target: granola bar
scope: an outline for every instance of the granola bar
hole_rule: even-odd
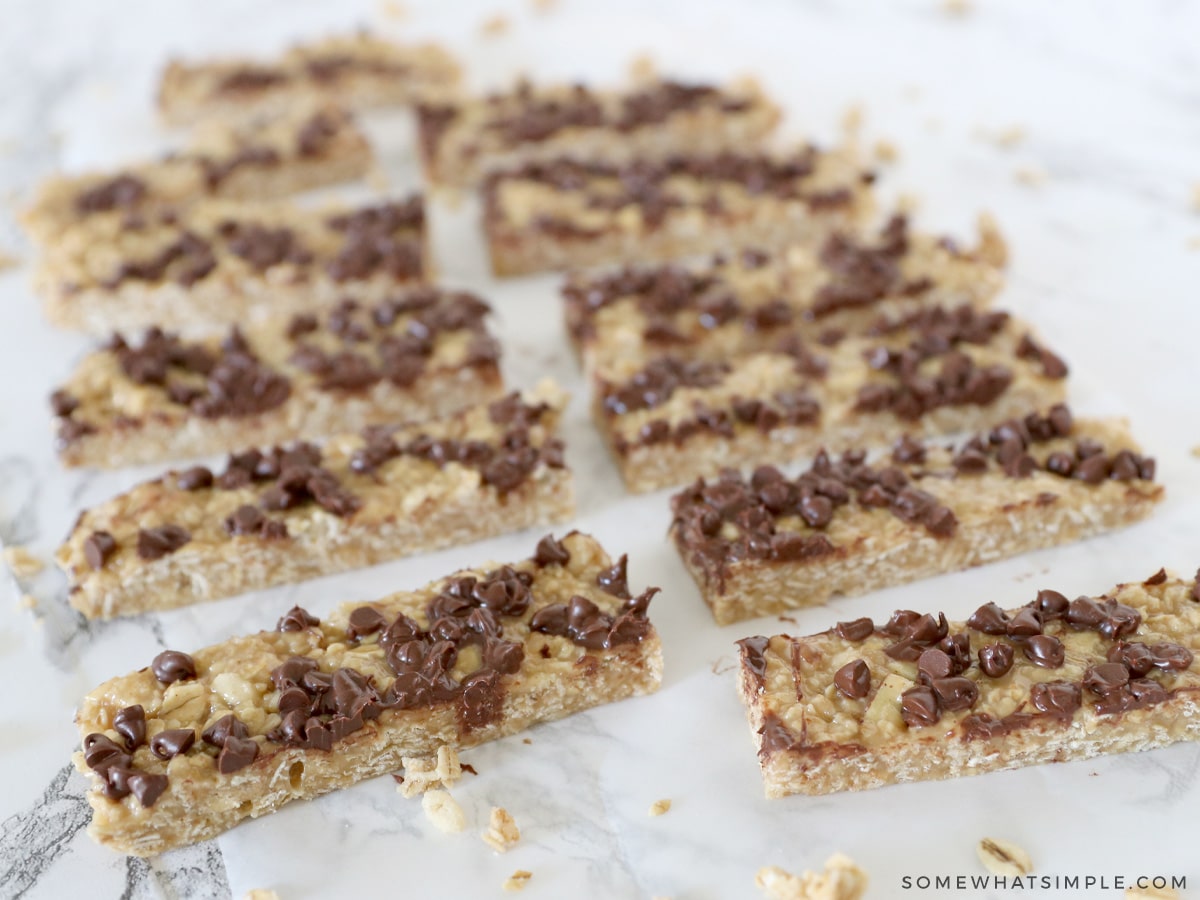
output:
[[[158,328],[147,331],[139,343],[116,335],[101,349],[86,356],[50,401],[57,421],[57,446],[63,464],[109,467],[221,453],[236,449],[362,431],[366,426],[425,420],[494,398],[503,390],[498,366],[499,346],[484,325],[490,307],[473,295],[427,287],[369,305],[348,299],[323,315],[307,314],[269,321],[245,330],[235,327],[226,335],[187,340]]]
[[[146,856],[216,836],[243,820],[272,812],[291,800],[311,798],[400,768],[404,757],[432,757],[443,744],[460,750],[592,707],[656,690],[661,682],[661,641],[646,615],[655,587],[632,597],[627,585],[625,556],[614,563],[592,537],[572,532],[559,541],[546,536],[531,559],[459,572],[416,591],[398,593],[374,602],[344,604],[322,621],[296,607],[271,631],[235,638],[191,654],[165,650],[146,667],[105,683],[82,700],[76,718],[83,741],[74,763],[91,776],[92,838],[119,852]]]
[[[167,609],[316,577],[566,519],[573,515],[573,489],[556,430],[566,396],[550,383],[524,395],[515,393],[444,419],[403,428],[377,427],[362,435],[344,435],[319,446],[305,442],[232,454],[220,475],[203,466],[168,473],[82,513],[56,558],[70,580],[70,603],[88,618],[104,618]]]
[[[112,329],[209,327],[330,308],[345,296],[372,301],[392,295],[398,285],[419,281],[429,276],[423,202],[416,197],[349,209],[317,210],[280,202],[200,201],[181,210],[167,209],[151,215],[126,215],[117,210],[89,217],[47,248],[35,273],[35,286],[44,298],[47,317],[57,326],[107,335]]]
[[[692,359],[723,360],[743,353],[766,350],[785,333],[829,343],[845,332],[861,331],[881,315],[896,316],[925,306],[987,305],[1002,286],[1003,243],[986,216],[981,221],[979,246],[962,250],[952,240],[911,232],[906,216],[896,215],[873,237],[838,232],[819,241],[794,244],[774,254],[752,249],[717,255],[704,265],[669,264],[632,266],[606,272],[570,275],[563,290],[567,328],[574,349],[589,368],[610,366],[617,358],[649,359],[666,354],[686,355]]]
[[[753,637],[742,640],[739,686],[759,753],[767,797],[866,789],[899,782],[942,779],[1112,753],[1151,749],[1200,737],[1200,670],[1193,658],[1200,644],[1200,584],[1158,572],[1145,581],[1123,584],[1100,596],[1070,599],[1055,590],[1043,590],[1027,605],[1006,612],[994,603],[983,604],[965,623],[948,623],[945,617],[900,610],[883,626],[863,617],[811,637]]]
[[[745,245],[774,249],[796,241],[815,238],[860,223],[870,211],[872,175],[862,170],[851,150],[825,152],[808,147],[784,155],[744,150],[713,156],[678,156],[620,164],[562,159],[533,163],[489,174],[484,183],[484,224],[494,273],[512,275],[597,264],[662,260]]]
[[[198,131],[185,150],[115,171],[54,176],[43,183],[22,218],[25,228],[37,242],[48,243],[68,229],[93,216],[118,211],[128,222],[169,209],[177,209],[208,196],[244,200],[268,199],[364,176],[373,157],[366,137],[350,116],[336,107],[303,106],[278,116],[262,116],[243,123],[212,122]]]
[[[170,61],[163,73],[158,90],[158,106],[163,117],[169,124],[182,125],[204,117],[229,118],[277,110],[299,103],[317,101],[333,102],[355,109],[440,100],[456,94],[462,73],[456,61],[442,48],[432,44],[401,45],[362,31],[294,45],[275,59],[226,58],[198,62]]]
[[[673,497],[672,538],[719,625],[822,603],[834,597],[854,595],[1043,548],[1065,544],[1147,518],[1164,494],[1154,481],[1155,461],[1142,455],[1122,421],[1074,419],[1065,405],[1004,423],[957,446],[902,438],[888,458],[869,461],[863,451],[849,451],[837,459],[823,453],[797,478],[788,478],[771,466],[761,466],[748,478],[732,470],[709,482],[699,481]]]
[[[752,80],[721,86],[655,80],[622,90],[594,91],[581,84],[536,87],[523,80],[514,89],[474,99],[418,106],[419,143],[426,175],[436,185],[466,187],[474,185],[489,171],[564,157],[587,162],[627,163],[665,158],[682,152],[712,155],[759,145],[779,121],[779,110]]]
[[[1063,400],[1066,366],[1060,358],[1033,338],[1027,326],[1004,312],[961,308],[927,307],[899,317],[883,317],[864,332],[840,337],[832,347],[811,346],[785,334],[777,350],[720,361],[662,356],[648,362],[623,358],[595,376],[594,416],[630,491],[647,491],[715,474],[724,468],[783,462],[812,456],[822,447],[832,451],[886,445],[906,431],[927,435],[975,431]]]

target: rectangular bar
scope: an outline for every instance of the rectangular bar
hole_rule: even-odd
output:
[[[626,358],[594,376],[593,415],[630,491],[643,492],[717,474],[722,469],[811,458],[822,446],[830,451],[885,446],[907,431],[926,436],[976,431],[1063,400],[1066,364],[1034,339],[1027,325],[1003,312],[983,312],[966,305],[952,309],[932,306],[903,316],[881,319],[864,332],[843,336],[831,347],[806,345],[785,334],[778,350],[718,361],[659,357],[647,363]]]
[[[345,301],[321,316],[306,314],[268,321],[250,329],[232,329],[224,339],[214,335],[189,341],[158,328],[147,331],[139,344],[116,335],[107,345],[85,357],[50,401],[56,417],[59,456],[64,465],[112,467],[223,453],[242,448],[362,431],[365,427],[430,419],[497,397],[502,390],[498,344],[485,327],[489,306],[473,295],[422,287],[373,304]]]
[[[373,157],[368,141],[351,116],[336,107],[305,104],[280,115],[259,117],[242,123],[210,122],[198,128],[184,150],[107,172],[52,176],[41,184],[30,207],[22,214],[22,224],[35,241],[45,244],[94,215],[116,211],[130,222],[209,197],[239,200],[264,200],[365,176]]]
[[[195,62],[171,60],[161,76],[157,99],[160,114],[171,125],[186,125],[205,117],[229,118],[276,111],[298,103],[317,101],[332,102],[353,109],[436,101],[454,96],[462,79],[459,64],[442,48],[433,44],[403,45],[363,31],[296,44],[274,59],[224,58]]]
[[[872,208],[871,173],[863,171],[851,150],[825,152],[809,146],[784,155],[745,150],[713,157],[675,156],[662,161],[635,161],[624,165],[563,159],[533,163],[488,175],[484,183],[484,226],[495,275],[513,275],[610,263],[656,261],[750,245],[770,250],[801,240],[811,240],[862,223]]]
[[[513,89],[477,98],[418,106],[419,143],[426,175],[436,186],[473,187],[490,171],[566,157],[579,161],[625,164],[640,160],[658,160],[682,153],[708,155],[745,150],[762,143],[779,121],[780,113],[755,81],[747,79],[724,86],[653,80],[618,90],[592,90],[581,84],[534,86],[523,80]]]
[[[503,566],[488,564],[370,603],[344,603],[322,622],[297,607],[284,616],[275,630],[234,638],[188,655],[168,650],[133,673],[110,680],[85,697],[75,716],[84,748],[73,756],[78,769],[91,775],[92,838],[118,852],[145,856],[204,840],[298,799],[307,799],[399,769],[403,757],[429,757],[441,746],[470,747],[603,704],[655,691],[661,683],[661,642],[646,614],[654,587],[631,599],[625,579],[625,556],[615,564],[593,538],[573,531],[558,542],[548,535],[531,558]]]
[[[472,407],[444,419],[403,427],[374,427],[363,435],[342,435],[319,447],[308,442],[232,454],[222,474],[197,466],[147,482],[81,514],[56,558],[70,581],[70,604],[89,618],[107,618],[173,608],[334,573],[568,519],[574,514],[573,484],[556,431],[567,396],[548,381],[535,390]]]
[[[810,637],[753,637],[741,641],[739,687],[759,754],[767,797],[868,789],[894,783],[952,778],[1037,764],[1090,758],[1103,754],[1146,750],[1200,737],[1200,672],[1193,656],[1200,647],[1200,588],[1195,581],[1171,578],[1162,569],[1143,582],[1124,583],[1098,597],[1071,600],[1055,590],[1041,590],[1030,604],[1007,613],[993,603],[984,604],[965,624],[902,609],[882,627],[862,618]]]
[[[270,317],[328,310],[345,297],[377,302],[393,294],[398,286],[425,280],[430,274],[423,202],[418,195],[407,199],[354,208],[317,210],[282,202],[201,201],[179,211],[168,209],[149,216],[128,218],[117,211],[92,216],[45,249],[33,279],[52,325],[98,334],[147,327],[202,329],[223,326],[231,322],[250,323]]]
[[[700,481],[674,496],[672,535],[679,553],[719,625],[814,605],[1085,538],[1137,522],[1150,515],[1164,492],[1154,481],[1155,461],[1142,455],[1123,421],[1074,420],[1066,406],[1055,406],[1044,415],[1036,413],[1008,422],[953,449],[941,441],[899,440],[889,458],[866,462],[862,452],[850,452],[838,460],[823,455],[806,471],[791,480],[772,467],[760,467],[750,478],[731,471],[707,483]]]
[[[825,343],[845,332],[863,331],[882,314],[892,318],[923,307],[968,305],[985,308],[1003,284],[1005,245],[988,216],[981,217],[979,242],[976,248],[961,249],[949,238],[911,232],[905,215],[896,215],[871,238],[839,232],[820,240],[798,243],[770,253],[751,248],[718,255],[700,265],[674,263],[625,267],[614,271],[573,273],[563,288],[567,329],[573,346],[587,368],[606,368],[619,359],[648,359],[665,354],[685,355],[690,359],[720,360],[770,348],[784,334]]]

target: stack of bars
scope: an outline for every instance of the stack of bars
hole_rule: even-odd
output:
[[[563,288],[567,334],[588,379],[596,424],[631,492],[684,487],[671,501],[673,542],[720,625],[1080,539],[1146,517],[1162,495],[1153,466],[1119,421],[1077,419],[1065,404],[1066,363],[1029,324],[998,308],[1006,245],[987,216],[974,246],[915,230],[904,214],[881,214],[855,147],[788,146],[774,138],[781,112],[752,79],[712,86],[651,78],[617,90],[526,83],[476,99],[459,94],[459,67],[439,48],[402,46],[362,33],[295,47],[275,59],[170,64],[158,94],[161,113],[173,124],[200,121],[187,148],[119,172],[56,178],[42,188],[24,221],[44,251],[36,280],[54,324],[108,336],[51,398],[63,464],[109,467],[228,453],[224,465],[180,465],[82,514],[59,553],[74,607],[90,619],[139,614],[220,598],[572,518],[572,483],[558,429],[567,396],[553,383],[506,389],[483,299],[433,282],[422,197],[324,209],[286,195],[365,175],[374,155],[354,115],[374,105],[413,105],[425,178],[435,192],[478,191],[495,275],[573,269]],[[296,607],[271,631],[235,638],[192,654],[173,651],[89,694],[78,714],[97,839],[127,853],[149,854],[214,835],[243,819],[396,768],[401,758],[470,745],[660,685],[661,647],[646,612],[655,590],[630,591],[625,556],[613,561],[591,537],[542,538],[529,559],[454,573],[419,590],[340,608],[324,620]],[[1195,712],[1189,685],[1187,585],[1162,578],[1113,597],[1070,603],[1053,592],[1011,615],[994,606],[952,633],[945,619],[902,610],[883,628],[859,619],[809,639],[744,639],[741,684],[770,794],[856,788],[965,771],[956,750],[923,767],[951,719],[968,740],[990,741],[996,767],[1052,757],[1067,745],[1091,752],[1137,745],[1092,720]],[[1048,756],[1019,751],[1032,735],[1047,735]],[[1003,638],[973,649],[971,630]],[[1077,716],[1083,688],[1102,698]],[[1193,736],[1191,724],[1152,741]],[[1056,669],[1081,681],[1046,680]]]

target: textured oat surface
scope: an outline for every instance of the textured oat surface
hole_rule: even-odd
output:
[[[164,763],[143,746],[132,755],[137,769],[168,775],[169,786],[156,803],[146,809],[132,795],[118,802],[104,798],[97,783],[87,796],[94,812],[89,834],[120,852],[149,855],[214,836],[246,818],[264,815],[295,799],[309,798],[400,768],[402,757],[434,755],[439,746],[471,746],[585,709],[656,689],[661,678],[660,643],[652,627],[642,641],[607,650],[588,650],[565,638],[529,630],[529,621],[538,610],[582,594],[606,612],[616,611],[622,602],[597,586],[596,579],[612,562],[593,538],[577,533],[562,539],[570,554],[569,562],[540,567],[527,560],[513,567],[533,574],[532,601],[521,617],[503,617],[504,638],[522,642],[525,659],[517,673],[503,677],[503,706],[498,719],[479,728],[464,728],[454,703],[385,712],[325,751],[283,746],[265,736],[280,724],[279,695],[268,674],[293,655],[314,658],[323,672],[349,667],[371,678],[381,691],[393,680],[377,633],[357,641],[347,638],[347,624],[353,611],[367,604],[390,619],[404,613],[424,628],[430,625],[425,605],[438,594],[445,582],[371,602],[344,604],[319,625],[296,631],[271,631],[232,639],[193,653],[198,677],[163,686],[148,668],[107,681],[84,699],[76,716],[81,736],[99,732],[120,740],[112,725],[117,711],[137,703],[145,709],[148,738],[166,729],[187,728],[200,731],[229,713],[239,717],[259,750],[254,762],[228,776],[217,772],[212,751],[197,747]],[[462,651],[450,675],[459,681],[480,666],[479,653]],[[75,763],[86,772],[82,752]]]

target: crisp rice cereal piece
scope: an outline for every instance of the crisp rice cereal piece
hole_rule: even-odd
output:
[[[461,780],[462,770],[456,750],[450,746],[442,745],[434,757],[403,757],[404,774],[403,780],[396,788],[407,799],[435,788],[447,788]]]
[[[532,873],[526,870],[517,870],[502,885],[503,890],[507,892],[514,892],[523,890],[527,885],[533,876]]]
[[[504,853],[516,845],[520,840],[520,833],[519,829],[510,813],[502,807],[493,807],[491,811],[488,829],[482,834],[482,840],[497,852]]]
[[[844,854],[836,853],[826,861],[824,870],[818,874],[807,870],[800,876],[794,876],[781,868],[773,866],[760,869],[755,878],[756,885],[772,900],[859,900],[865,892],[868,884],[868,876],[854,861]]]
[[[425,792],[422,801],[422,805],[428,819],[440,830],[446,833],[455,833],[462,832],[466,826],[466,818],[461,807],[448,791],[440,789],[433,789]]]
[[[31,578],[42,572],[45,567],[44,562],[25,548],[17,545],[4,548],[3,557],[13,574],[20,579]]]
[[[672,808],[672,801],[666,797],[655,801],[649,809],[649,816],[654,817],[662,816]]]
[[[994,875],[1007,876],[1024,876],[1033,872],[1032,860],[1027,852],[1013,842],[997,838],[984,838],[979,841],[976,850],[978,858],[985,868]]]

